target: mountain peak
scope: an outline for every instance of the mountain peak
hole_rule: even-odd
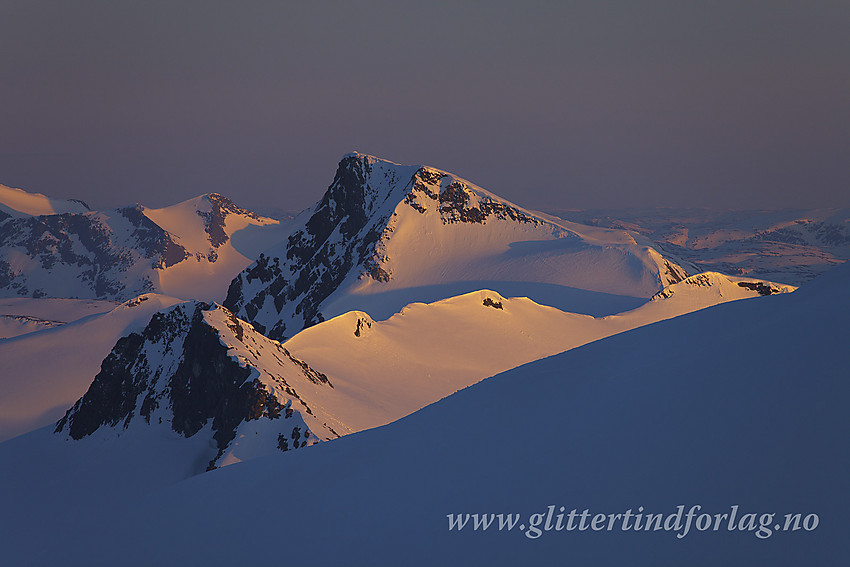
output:
[[[338,436],[329,426],[319,420],[297,390],[333,389],[327,377],[295,358],[277,342],[267,339],[219,305],[190,300],[156,313],[144,329],[121,338],[104,361],[89,389],[56,425],[55,432],[77,440],[96,434],[108,436],[120,435],[130,427],[169,424],[173,431],[187,438],[200,433],[211,436],[215,451],[206,456],[210,468],[233,463],[250,456],[301,447]],[[250,430],[250,444],[241,442]]]
[[[457,288],[461,282],[488,281],[499,292],[498,282],[527,282],[532,287],[539,284],[569,287],[612,294],[649,297],[666,285],[687,277],[686,271],[647,246],[639,246],[626,232],[582,227],[528,211],[461,178],[435,168],[419,165],[406,166],[360,153],[348,153],[340,161],[330,187],[280,247],[269,249],[232,281],[224,305],[274,339],[280,340],[316,323],[351,310],[364,309],[364,298],[383,294],[388,299],[383,304],[399,308],[414,300],[410,290],[427,286],[432,301],[473,290]],[[533,288],[520,294],[534,297]]]

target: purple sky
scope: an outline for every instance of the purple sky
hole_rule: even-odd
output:
[[[850,2],[721,1],[465,2],[115,2],[4,0],[0,9],[0,183],[54,196],[82,198],[98,208],[138,202],[158,207],[214,190],[228,195],[244,206],[298,210],[316,201],[332,179],[339,157],[352,149],[404,163],[423,163],[449,170],[522,205],[538,209],[637,206],[789,207],[850,206]]]

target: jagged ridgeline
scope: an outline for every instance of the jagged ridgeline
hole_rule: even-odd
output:
[[[0,201],[0,296],[97,298],[124,301],[144,293],[157,292],[188,298],[198,296],[181,293],[188,285],[183,280],[197,280],[220,270],[232,270],[220,259],[230,260],[235,253],[229,242],[232,233],[246,226],[269,227],[278,223],[241,208],[225,197],[214,193],[201,196],[164,209],[152,209],[138,205],[103,211],[90,211],[83,204],[60,213],[50,214],[31,214],[15,211],[4,212]],[[220,297],[235,272],[246,264],[247,260],[226,276],[216,297]]]
[[[232,281],[224,305],[271,338],[283,339],[325,319],[353,309],[363,309],[362,298],[380,296],[400,308],[406,303],[423,300],[407,290],[428,288],[431,301],[481,288],[473,283],[485,281],[498,291],[497,281],[534,283],[648,298],[664,287],[690,275],[673,260],[664,258],[639,236],[616,230],[594,229],[528,211],[449,173],[422,166],[404,166],[361,154],[349,154],[340,161],[334,180],[320,201],[298,218],[286,242],[262,255]],[[468,289],[458,289],[457,283],[470,282]],[[438,296],[441,285],[447,293]]]
[[[164,424],[183,436],[209,435],[215,448],[209,458],[209,468],[279,450],[290,450],[338,436],[331,426],[318,420],[306,401],[333,386],[325,376],[294,357],[277,342],[265,338],[220,305],[197,302],[186,302],[156,314],[142,332],[130,334],[120,339],[102,364],[101,369],[86,393],[57,424],[56,431],[77,440],[95,434],[119,434],[132,427]]]

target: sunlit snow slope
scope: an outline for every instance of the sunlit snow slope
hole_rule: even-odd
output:
[[[350,398],[343,403],[326,404],[321,411],[334,416],[339,433],[349,433],[385,424],[491,375],[621,332],[724,302],[792,291],[794,287],[753,280],[730,278],[714,272],[693,276],[667,287],[641,307],[621,314],[598,318],[563,311],[537,303],[527,298],[505,298],[493,291],[483,290],[429,304],[413,303],[386,321],[375,321],[366,312],[350,312],[304,330],[283,345],[296,356],[328,376],[335,386],[334,395]]]
[[[91,210],[84,202],[77,200],[65,200],[53,199],[39,193],[31,193],[15,188],[0,185],[0,221],[8,217],[70,213],[83,213]]]

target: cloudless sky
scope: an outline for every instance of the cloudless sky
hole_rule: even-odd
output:
[[[330,183],[340,156],[353,149],[403,163],[422,163],[448,170],[522,205],[538,209],[634,206],[703,206],[741,208],[850,206],[850,1],[672,1],[502,2],[342,1],[286,2],[1,0],[0,5],[0,183],[63,198],[78,197],[99,208],[134,203],[162,206],[214,190],[229,195],[243,206],[299,210],[315,202]]]

